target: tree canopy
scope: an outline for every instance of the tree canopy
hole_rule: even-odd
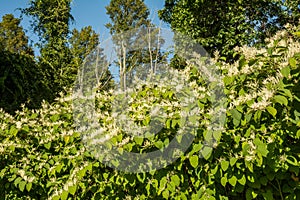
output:
[[[264,46],[266,38],[270,37],[275,34],[278,30],[284,29],[284,24],[289,23],[295,25],[299,25],[299,7],[300,1],[287,1],[271,0],[267,1],[263,0],[229,0],[225,1],[207,0],[166,0],[164,8],[159,11],[159,15],[162,20],[170,24],[173,29],[189,36],[195,39],[212,55],[217,50],[224,56],[228,57],[228,60],[232,59],[233,53],[233,48],[237,46],[250,45]]]
[[[14,53],[27,54],[33,55],[33,51],[31,47],[29,47],[28,42],[28,38],[25,34],[24,30],[23,29],[20,25],[21,20],[17,18],[16,18],[11,14],[7,14],[2,17],[2,21],[0,23],[0,44],[1,50],[4,50],[9,51]]]

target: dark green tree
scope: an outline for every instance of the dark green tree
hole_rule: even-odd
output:
[[[21,103],[31,108],[38,107],[47,91],[46,87],[42,84],[43,77],[40,69],[34,59],[32,48],[28,46],[28,39],[20,24],[20,19],[16,18],[11,14],[5,15],[0,23],[0,97],[0,107],[6,111],[12,113],[21,107]]]
[[[73,18],[71,14],[71,4],[72,0],[33,0],[29,2],[29,7],[22,10],[27,15],[32,17],[32,26],[35,32],[39,35],[40,39],[40,43],[39,44],[41,56],[39,58],[40,64],[43,70],[48,83],[50,88],[52,88],[52,93],[55,94],[60,91],[64,88],[70,86],[69,77],[68,79],[69,74],[66,73],[68,67],[71,62],[70,49],[69,51],[68,45],[69,25]]]
[[[165,7],[159,11],[159,15],[162,20],[170,24],[173,29],[189,36],[196,40],[212,55],[217,49],[222,56],[226,56],[229,61],[233,59],[233,47],[243,45],[252,45],[263,46],[265,43],[265,39],[273,35],[287,23],[299,25],[299,0],[293,1],[263,0],[229,0],[225,1],[217,0],[165,0]]]

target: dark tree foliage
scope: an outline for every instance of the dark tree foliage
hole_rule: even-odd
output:
[[[21,104],[24,104],[30,108],[35,108],[39,106],[43,98],[46,98],[48,91],[43,82],[44,82],[43,76],[39,68],[34,59],[32,48],[28,46],[28,38],[20,24],[21,19],[15,18],[11,13],[3,16],[2,22],[0,22],[0,98],[0,107],[6,111],[12,113],[20,108]]]
[[[43,77],[37,65],[32,56],[24,55],[7,51],[2,51],[1,49],[0,54],[0,108],[3,108],[6,112],[12,113],[18,109],[20,109],[21,104],[25,104],[28,108],[38,108],[43,98],[47,96],[49,92],[45,86],[43,82]]]
[[[232,59],[234,46],[247,45],[252,45],[263,46],[265,43],[265,39],[276,33],[279,29],[283,29],[286,23],[297,25],[299,24],[299,0],[291,1],[265,0],[229,0],[225,1],[221,0],[165,0],[165,7],[159,11],[159,15],[162,20],[170,24],[173,29],[182,33],[186,34],[196,40],[212,55],[217,49],[222,56],[226,56],[228,61]]]

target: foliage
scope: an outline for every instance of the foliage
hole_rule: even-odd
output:
[[[111,3],[106,7],[107,13],[110,17],[111,23],[107,23],[106,26],[110,31],[110,32],[113,37],[114,44],[116,45],[118,58],[117,64],[119,68],[119,78],[122,88],[126,91],[127,75],[130,82],[136,69],[135,66],[140,65],[147,59],[154,71],[155,71],[154,60],[162,60],[162,56],[158,49],[160,49],[159,45],[164,42],[160,39],[159,30],[155,29],[148,18],[149,18],[149,11],[143,0],[117,0],[109,2]],[[142,40],[146,40],[148,44],[147,44]]]
[[[67,38],[69,34],[69,25],[73,18],[71,14],[71,0],[54,0],[56,1],[51,0],[43,1],[38,0],[34,0],[29,2],[29,7],[22,10],[24,14],[25,14],[33,18],[32,24],[33,30],[39,35],[40,39],[40,44],[39,44],[41,56],[39,58],[39,64],[43,70],[45,79],[48,81],[48,84],[51,89],[54,96],[60,91],[66,87],[70,87],[71,83],[69,81],[70,79],[68,78],[69,74],[65,74],[69,71],[67,69],[71,61],[70,51],[67,45]]]
[[[212,56],[217,49],[222,56],[228,57],[228,61],[233,61],[232,58],[234,52],[233,48],[236,46],[257,44],[263,46],[265,43],[265,38],[268,38],[275,34],[277,30],[282,30],[284,25],[288,23],[295,25],[299,24],[299,1],[257,0],[232,0],[226,1],[204,0],[166,0],[164,8],[159,13],[161,19],[170,24],[174,30],[190,36],[198,41]]]
[[[33,51],[28,45],[28,38],[20,25],[20,19],[16,18],[11,14],[7,14],[2,17],[2,22],[0,22],[0,46],[2,50],[9,51],[13,53],[26,54],[33,55]]]
[[[82,28],[79,32],[77,29],[73,29],[72,34],[69,40],[70,48],[70,52],[72,56],[72,60],[65,73],[68,74],[67,78],[70,79],[70,83],[74,82],[77,76],[78,71],[83,64],[89,60],[97,60],[97,55],[99,61],[100,59],[99,66],[99,71],[103,71],[103,74],[101,74],[101,81],[102,85],[100,89],[107,89],[112,87],[111,76],[110,72],[108,68],[106,59],[103,54],[103,49],[98,46],[100,46],[99,39],[99,35],[93,30],[91,26]]]
[[[73,29],[72,32],[71,36],[69,40],[71,52],[73,56],[74,56],[73,61],[78,67],[82,64],[84,59],[99,45],[99,34],[98,34],[93,30],[91,26],[88,26],[83,28],[79,31],[77,29]]]
[[[300,183],[299,179],[300,159],[299,137],[300,113],[299,79],[300,67],[300,44],[297,40],[298,31],[291,37],[294,27],[287,27],[291,32],[281,31],[268,41],[267,48],[260,49],[244,46],[235,49],[240,58],[232,64],[220,61],[215,63],[222,71],[228,108],[225,126],[222,134],[214,135],[216,143],[212,148],[202,143],[207,135],[207,126],[209,125],[210,99],[204,83],[192,66],[187,67],[182,71],[199,93],[198,103],[201,107],[202,111],[198,119],[200,125],[195,139],[189,150],[174,163],[163,169],[147,173],[129,174],[116,171],[105,166],[91,156],[81,142],[81,137],[74,129],[70,96],[61,97],[53,104],[43,103],[43,109],[31,110],[25,108],[14,116],[0,111],[0,167],[1,198],[6,199],[205,199],[296,199],[300,197]],[[162,101],[171,118],[165,122],[165,130],[153,140],[129,138],[124,133],[116,134],[116,129],[110,125],[114,120],[111,114],[111,102],[114,98],[108,90],[97,94],[97,110],[99,114],[99,122],[103,123],[114,145],[120,144],[123,149],[131,152],[158,149],[168,144],[168,137],[172,137],[181,124],[176,116],[176,96],[163,85],[144,87],[140,86],[130,105],[132,118],[138,123],[147,124],[147,105],[155,102],[155,96]]]
[[[111,23],[106,24],[106,26],[110,31],[111,35],[116,34],[131,30],[131,29],[136,28],[143,26],[149,26],[150,22],[148,18],[149,16],[149,11],[144,2],[144,0],[113,0],[115,1],[110,1],[110,5],[106,6],[107,13],[111,20]]]
[[[33,57],[25,54],[14,53],[9,51],[4,51],[0,50],[0,107],[1,107],[8,112],[12,113],[18,109],[20,109],[21,104],[25,104],[30,108],[34,108],[39,106],[43,98],[47,97],[49,91],[41,78],[42,74],[36,63],[33,59]]]
[[[47,90],[41,79],[42,74],[33,57],[33,51],[28,44],[28,39],[20,24],[20,19],[16,18],[11,14],[3,15],[3,19],[0,23],[0,97],[1,95],[0,103],[0,107],[3,107],[6,111],[11,113],[20,108],[21,104],[25,104],[31,108],[36,107],[39,105]]]

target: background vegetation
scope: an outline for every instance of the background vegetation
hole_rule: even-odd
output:
[[[194,38],[212,54],[214,64],[222,74],[227,109],[224,130],[211,136],[208,132],[211,100],[205,82],[197,71],[193,70],[194,66],[177,57],[172,62],[173,67],[178,69],[195,86],[201,111],[197,119],[200,124],[194,141],[186,153],[174,163],[163,169],[146,173],[133,174],[120,172],[104,165],[92,156],[81,141],[81,135],[77,132],[73,120],[71,90],[79,68],[83,63],[86,56],[90,54],[99,43],[99,37],[91,27],[86,27],[81,30],[69,30],[69,25],[73,18],[70,14],[70,0],[45,1],[33,0],[23,9],[23,13],[32,17],[33,21],[32,27],[40,36],[39,47],[41,55],[35,56],[18,18],[11,15],[4,16],[0,25],[0,170],[0,199],[231,199],[300,199],[300,149],[299,144],[300,130],[300,87],[299,82],[300,64],[300,52],[299,1],[258,0],[254,1],[210,1],[166,0],[164,9],[159,12],[162,19],[170,24],[173,29],[184,33]],[[112,0],[106,9],[111,21],[107,26],[113,34],[130,30],[139,26],[147,27],[152,26],[148,18],[149,12],[142,0]],[[122,150],[131,152],[140,151],[145,152],[160,148],[168,143],[181,125],[176,117],[166,120],[165,129],[155,138],[138,140],[133,138],[129,139],[123,131],[109,139]],[[111,122],[111,102],[114,97],[110,89],[114,83],[110,81],[112,75],[107,71],[102,81],[112,85],[99,88],[96,102],[99,121],[108,127]],[[175,95],[166,92],[163,85],[155,87],[145,85],[134,97],[137,102],[142,102],[146,105],[153,103],[146,100],[153,96],[167,102],[170,113],[177,113],[173,103]],[[215,140],[214,148],[204,148],[203,142],[208,136]],[[137,109],[138,105],[132,104],[132,117],[137,119],[140,114]],[[122,66],[124,74],[130,74],[130,63]],[[116,130],[112,128],[106,128],[107,135]]]

